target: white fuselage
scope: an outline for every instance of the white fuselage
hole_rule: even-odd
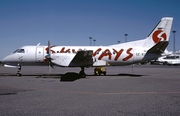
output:
[[[128,47],[122,46],[124,47],[116,46],[51,46],[51,55],[53,59],[58,59],[58,61],[62,63],[58,64],[60,66],[67,67],[65,66],[71,67],[67,61],[67,59],[72,60],[78,51],[83,50],[91,50],[93,51],[93,55],[92,55],[94,62],[93,66],[102,66],[111,65],[113,66],[134,64],[135,63],[139,63],[157,58],[158,56],[154,54],[148,54],[148,58],[146,53],[148,49],[149,48],[141,47],[143,48],[135,47]],[[18,49],[18,50],[4,58],[2,61],[3,62],[10,65],[17,65],[17,64],[30,66],[33,65],[38,65],[36,66],[43,65],[48,65],[48,62],[46,58],[48,50],[48,46],[25,46],[23,47]]]

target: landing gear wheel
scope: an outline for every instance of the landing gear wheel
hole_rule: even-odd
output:
[[[21,65],[19,64],[17,65],[19,66],[18,69],[16,76],[20,77],[21,75],[22,77],[21,70]]]
[[[18,72],[16,75],[16,76],[21,77],[22,75],[22,74]]]
[[[86,74],[82,71],[80,71],[79,74],[81,78],[85,78],[86,76]]]

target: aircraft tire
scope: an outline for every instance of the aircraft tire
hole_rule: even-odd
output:
[[[86,74],[82,71],[80,71],[79,74],[81,78],[86,78]]]
[[[17,73],[16,76],[21,77],[23,75],[21,73]]]

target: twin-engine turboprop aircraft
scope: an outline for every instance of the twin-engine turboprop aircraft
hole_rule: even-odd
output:
[[[50,42],[48,42],[48,46],[42,46],[38,44],[37,46],[25,46],[18,49],[11,54],[5,57],[2,61],[5,65],[3,66],[7,66],[11,67],[15,66],[19,66],[19,69],[17,73],[18,76],[21,76],[21,66],[31,66],[48,65],[52,67],[55,65],[62,67],[80,67],[81,69],[82,70],[78,73],[83,77],[87,76],[86,75],[84,71],[85,66],[86,67],[90,67],[109,66],[107,65],[116,66],[128,65],[132,64],[139,63],[156,59],[161,56],[161,52],[162,54],[166,48],[167,47],[169,42],[168,42],[170,34],[173,18],[171,17],[163,17],[157,25],[148,36],[144,39],[130,42],[113,45],[107,46],[52,46],[51,47]]]

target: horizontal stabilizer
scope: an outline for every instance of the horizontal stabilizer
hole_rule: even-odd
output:
[[[163,53],[167,46],[168,46],[169,42],[167,41],[161,41],[159,42],[147,51],[147,53],[159,53],[157,54],[162,53]]]

